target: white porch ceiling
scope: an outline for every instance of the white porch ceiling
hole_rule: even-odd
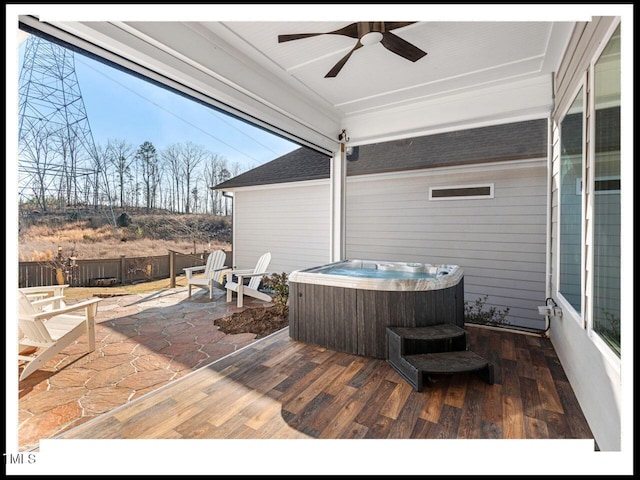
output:
[[[414,64],[377,44],[358,49],[334,79],[323,77],[355,44],[355,39],[337,35],[324,35],[278,44],[278,34],[328,32],[348,25],[351,21],[103,21],[39,21],[37,16],[19,17],[25,24],[133,69],[209,102],[252,120],[259,119],[266,126],[328,151],[337,149],[337,135],[345,128],[353,145],[442,131],[546,116],[552,108],[552,73],[560,63],[574,25],[572,21],[420,21],[392,32],[428,53]]]

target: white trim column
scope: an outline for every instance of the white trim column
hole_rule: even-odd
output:
[[[330,262],[340,261],[345,259],[345,253],[346,199],[346,161],[345,144],[341,143],[340,151],[334,153],[331,159],[330,178],[330,190],[331,200],[330,221],[331,225],[330,232]]]

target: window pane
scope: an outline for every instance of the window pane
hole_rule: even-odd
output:
[[[620,351],[620,238],[621,234],[620,169],[620,93],[621,89],[620,76],[621,72],[620,59],[620,25],[595,65],[594,88],[595,114],[595,161],[594,170],[596,185],[600,182],[607,181],[601,185],[610,185],[611,189],[595,188],[594,203],[594,259],[593,328],[619,355]]]
[[[561,125],[560,190],[560,236],[559,257],[560,261],[559,274],[559,291],[575,309],[579,313],[581,313],[582,221],[583,190],[582,185],[583,157],[583,92],[581,88]]]

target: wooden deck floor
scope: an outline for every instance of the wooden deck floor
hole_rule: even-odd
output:
[[[345,439],[360,438],[383,439],[589,439],[593,437],[549,339],[534,336],[470,326],[470,349],[496,363],[496,384],[488,385],[472,374],[434,376],[435,383],[418,393],[384,361],[346,354],[290,340],[287,329],[270,336],[137,400],[66,432],[56,438],[63,439],[253,439],[308,438]]]

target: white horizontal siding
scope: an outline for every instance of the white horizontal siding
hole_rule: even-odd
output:
[[[465,299],[472,303],[479,297],[487,295],[486,308],[509,309],[508,321],[516,325],[538,328],[544,328],[544,318],[538,314],[537,306],[544,304],[545,296],[546,162],[542,160],[527,167],[512,168],[506,163],[501,170],[494,165],[488,170],[434,172],[398,177],[377,176],[349,178],[347,182],[346,245],[347,258],[434,263],[448,263],[460,265],[465,271]],[[494,198],[479,199],[429,200],[429,187],[476,185],[489,183],[494,184]]]
[[[324,264],[329,262],[330,230],[330,207],[329,184],[316,184],[311,185],[301,182],[299,186],[276,189],[245,190],[237,191],[234,195],[234,263],[239,268],[253,268],[260,255],[268,251],[272,253],[272,259],[268,270],[275,273],[288,272],[295,270]]]

